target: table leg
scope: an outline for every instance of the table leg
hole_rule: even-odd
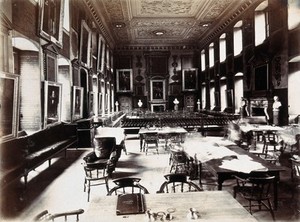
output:
[[[143,140],[143,136],[141,134],[140,136],[140,152],[142,152]]]
[[[274,206],[274,210],[277,210],[278,206],[278,185],[280,178],[279,172],[274,175],[275,176],[274,185],[273,183],[274,197],[274,204],[273,202]]]
[[[218,190],[222,190],[222,185],[223,181],[219,176],[218,178]]]

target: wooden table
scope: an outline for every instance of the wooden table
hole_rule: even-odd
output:
[[[247,124],[246,124],[244,125],[240,125],[240,129],[243,134],[246,135],[246,134],[249,135],[249,133],[252,134],[251,137],[252,142],[251,142],[254,147],[254,149],[256,149],[257,137],[258,135],[262,135],[264,131],[272,131],[277,133],[285,130],[283,127],[268,125]]]
[[[300,135],[300,128],[297,124],[297,126],[291,126],[287,127],[284,131],[280,131],[278,134],[279,138],[281,141],[283,146],[283,150],[285,150],[288,145],[291,149],[292,152],[292,146],[296,146],[296,150],[300,151],[300,144],[298,140],[297,142],[297,136]]]
[[[174,217],[172,221],[190,221],[187,217],[190,208],[194,208],[199,212],[200,218],[197,220],[208,221],[258,221],[243,207],[226,191],[205,191],[201,192],[181,193],[155,194],[145,194],[146,209],[151,209],[153,213],[162,212],[167,212],[167,208],[175,208],[176,210],[173,214]],[[116,222],[120,221],[133,222],[133,221],[138,222],[148,221],[146,215],[147,214],[140,214],[117,216],[116,213],[117,196],[102,196],[89,205],[88,209],[86,209],[84,214],[81,215],[80,220],[85,221],[111,221]],[[157,221],[161,221],[158,218]]]
[[[166,145],[167,143],[167,136],[174,133],[175,134],[180,134],[181,139],[182,143],[184,140],[184,136],[187,132],[184,128],[180,127],[164,127],[160,128],[142,128],[139,130],[140,144],[140,150],[142,150],[143,144],[144,134],[151,133],[158,133],[159,136],[161,136],[166,139]]]
[[[219,146],[210,142],[196,142],[186,141],[183,145],[185,151],[188,155],[196,158],[199,162],[199,179],[201,179],[200,174],[201,164],[205,163],[207,167],[217,178],[218,186],[218,190],[222,190],[222,185],[224,181],[229,179],[233,179],[235,175],[245,178],[249,176],[255,176],[265,174],[267,174],[271,176],[275,176],[274,187],[274,208],[277,209],[278,201],[278,191],[277,187],[280,180],[280,171],[284,171],[286,169],[268,162],[261,158],[237,146],[230,146],[229,148],[224,146]]]

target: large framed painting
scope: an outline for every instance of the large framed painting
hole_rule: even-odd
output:
[[[102,98],[103,100],[102,96],[103,97],[102,93],[98,93],[98,114],[101,115],[102,113]]]
[[[269,76],[268,72],[269,72],[268,64],[262,64],[264,65],[260,65],[254,68],[254,90],[257,91],[268,90],[269,88]]]
[[[151,91],[150,97],[151,101],[164,101],[166,100],[165,89],[165,80],[150,80],[150,93]]]
[[[72,107],[72,118],[73,122],[75,120],[81,119],[83,116],[83,87],[75,86],[73,86],[73,91],[72,102],[73,100]]]
[[[116,72],[117,88],[117,92],[132,92],[133,90],[133,76],[132,69],[117,69]]]
[[[104,69],[104,47],[105,49],[104,44],[104,40],[102,36],[100,35],[99,34],[98,43],[98,53],[97,66],[97,70],[102,73],[103,73]]]
[[[227,104],[227,108],[233,108],[233,90],[232,89],[228,89],[227,91],[226,89],[226,96]]]
[[[46,80],[56,82],[57,78],[57,57],[55,56],[51,53],[47,53],[45,54],[46,64]]]
[[[0,72],[0,140],[4,141],[5,140],[13,138],[17,136],[18,126],[18,98],[19,88],[18,86],[19,82],[19,78],[18,76],[13,74],[5,73]]]
[[[62,28],[63,14],[64,0],[39,0],[39,33],[41,37],[57,45],[57,46],[62,47],[62,35],[63,33]]]
[[[89,92],[89,115],[92,116],[95,114],[94,108],[95,106],[95,92]]]
[[[44,127],[58,123],[61,121],[61,110],[62,104],[61,105],[62,98],[61,100],[62,94],[62,84],[54,82],[48,81],[44,81]]]
[[[183,69],[182,78],[182,90],[185,91],[194,91],[198,89],[198,69],[194,68],[190,69]]]
[[[91,30],[88,26],[86,22],[83,19],[81,25],[80,42],[80,50],[79,55],[81,64],[86,67],[89,67],[90,65],[90,57],[91,39]]]

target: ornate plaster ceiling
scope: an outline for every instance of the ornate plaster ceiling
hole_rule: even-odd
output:
[[[114,47],[143,46],[163,45],[168,46],[173,46],[194,45],[204,44],[214,33],[222,31],[222,29],[234,20],[256,0],[86,0],[87,5],[101,27],[103,33]],[[155,35],[157,31],[163,32],[163,35]]]

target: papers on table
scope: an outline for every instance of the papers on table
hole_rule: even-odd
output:
[[[254,162],[252,158],[246,155],[237,155],[237,157],[236,159],[234,158],[230,160],[223,160],[221,166],[220,164],[220,168],[246,173],[250,173],[252,171],[267,171],[268,169],[264,167],[261,163],[255,162]]]
[[[192,156],[196,155],[196,158],[203,163],[208,161],[212,159],[221,159],[228,156],[234,156],[237,154],[224,146],[220,146],[216,143],[208,142],[201,142],[194,140],[190,140],[192,141],[186,141],[184,145],[184,150],[190,155],[194,153]]]
[[[246,173],[250,173],[252,171],[268,171],[261,163],[255,162],[252,158],[247,155],[240,155],[235,152],[224,146],[220,146],[216,143],[212,142],[195,140],[189,140],[184,143],[184,149],[186,153],[193,157],[197,158],[198,161],[204,163],[213,159],[222,159],[222,164],[218,167],[225,169]]]

